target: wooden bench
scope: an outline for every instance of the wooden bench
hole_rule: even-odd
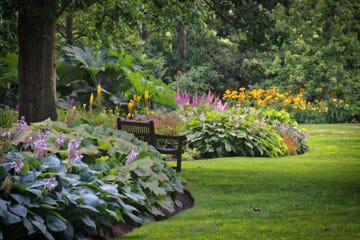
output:
[[[155,147],[156,150],[163,154],[167,154],[175,156],[177,163],[175,168],[177,172],[181,172],[181,157],[183,150],[183,142],[187,138],[184,136],[174,136],[155,134],[154,121],[146,121],[124,120],[117,118],[117,128],[126,132],[134,134],[138,139],[142,140]]]

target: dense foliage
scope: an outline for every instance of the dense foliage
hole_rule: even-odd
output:
[[[126,1],[108,1],[77,1],[66,8],[58,20],[58,93],[64,98],[74,97],[84,103],[84,98],[81,94],[81,90],[88,91],[96,88],[96,83],[101,83],[111,96],[110,103],[126,103],[136,94],[142,94],[130,84],[125,67],[137,78],[152,82],[160,79],[174,90],[178,87],[193,94],[211,90],[221,96],[227,89],[233,90],[242,87],[260,89],[267,89],[275,85],[282,93],[290,89],[296,95],[304,88],[303,97],[308,102],[325,104],[331,116],[312,122],[337,122],[350,121],[347,113],[337,113],[338,109],[334,109],[333,98],[347,103],[351,118],[356,119],[359,111],[359,68],[357,59],[360,49],[358,37],[359,27],[359,9],[356,2],[350,1],[267,1],[245,2],[229,0],[219,2],[210,0],[168,1]],[[0,40],[2,48],[0,70],[0,91],[1,103],[14,107],[17,103],[16,58],[16,35],[15,31],[16,7],[11,1],[3,1],[0,13],[2,34]]]
[[[183,188],[180,179],[175,176],[175,172],[163,162],[158,152],[152,147],[138,140],[134,136],[103,125],[96,127],[91,127],[85,124],[69,127],[65,123],[47,121],[27,126],[25,121],[21,120],[17,126],[7,131],[2,130],[1,137],[0,193],[1,197],[0,202],[0,238],[15,239],[30,237],[35,238],[60,239],[79,239],[93,237],[101,233],[111,234],[114,224],[125,221],[137,224],[145,223],[174,210],[176,193],[181,192]]]

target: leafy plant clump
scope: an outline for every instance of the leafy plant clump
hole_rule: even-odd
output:
[[[306,133],[296,128],[296,122],[292,121],[287,113],[273,110],[269,110],[250,108],[233,108],[226,111],[203,112],[199,115],[195,115],[186,123],[188,145],[192,148],[198,149],[202,157],[208,157],[212,158],[234,156],[259,156],[274,157],[303,153],[307,150],[306,139]]]
[[[107,236],[112,233],[112,226],[122,221],[139,225],[152,220],[158,216],[163,216],[168,212],[172,212],[178,203],[175,199],[177,193],[184,190],[180,179],[176,177],[175,172],[162,161],[160,155],[155,149],[131,135],[104,125],[93,127],[83,124],[70,128],[65,123],[46,121],[28,126],[22,119],[17,126],[9,130],[2,130],[0,141],[1,145],[0,186],[0,238],[12,239],[27,238],[68,239],[88,239],[100,234]]]

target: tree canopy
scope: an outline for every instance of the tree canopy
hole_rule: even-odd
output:
[[[347,0],[341,1],[321,1],[309,0],[305,1],[287,0],[278,1],[196,0],[155,0],[149,1],[137,0],[131,1],[125,0],[74,1],[68,0],[43,2],[38,0],[26,1],[16,1],[2,0],[0,6],[0,34],[1,57],[6,59],[9,53],[19,53],[20,64],[22,58],[20,46],[21,42],[16,27],[20,30],[21,24],[16,20],[26,13],[29,17],[53,12],[56,25],[56,38],[57,60],[63,53],[62,48],[66,46],[89,47],[95,51],[105,48],[120,53],[131,55],[134,63],[153,76],[162,80],[172,88],[185,88],[189,91],[204,91],[211,90],[219,94],[230,88],[277,85],[284,89],[291,87],[294,91],[306,87],[305,96],[311,101],[317,98],[344,98],[351,104],[359,101],[359,19],[359,3]],[[2,64],[0,68],[1,86],[17,86],[17,81],[10,82],[4,75],[6,64]],[[19,79],[25,75],[19,67]],[[18,81],[20,90],[23,83]],[[5,97],[5,89],[0,92]]]

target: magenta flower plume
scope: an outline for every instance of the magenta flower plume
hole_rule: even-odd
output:
[[[201,100],[197,95],[198,94],[195,94],[192,99],[192,105],[195,106],[199,104],[200,104]]]
[[[182,98],[180,90],[178,88],[177,93],[177,95],[175,97],[175,102],[178,104],[182,104]]]

